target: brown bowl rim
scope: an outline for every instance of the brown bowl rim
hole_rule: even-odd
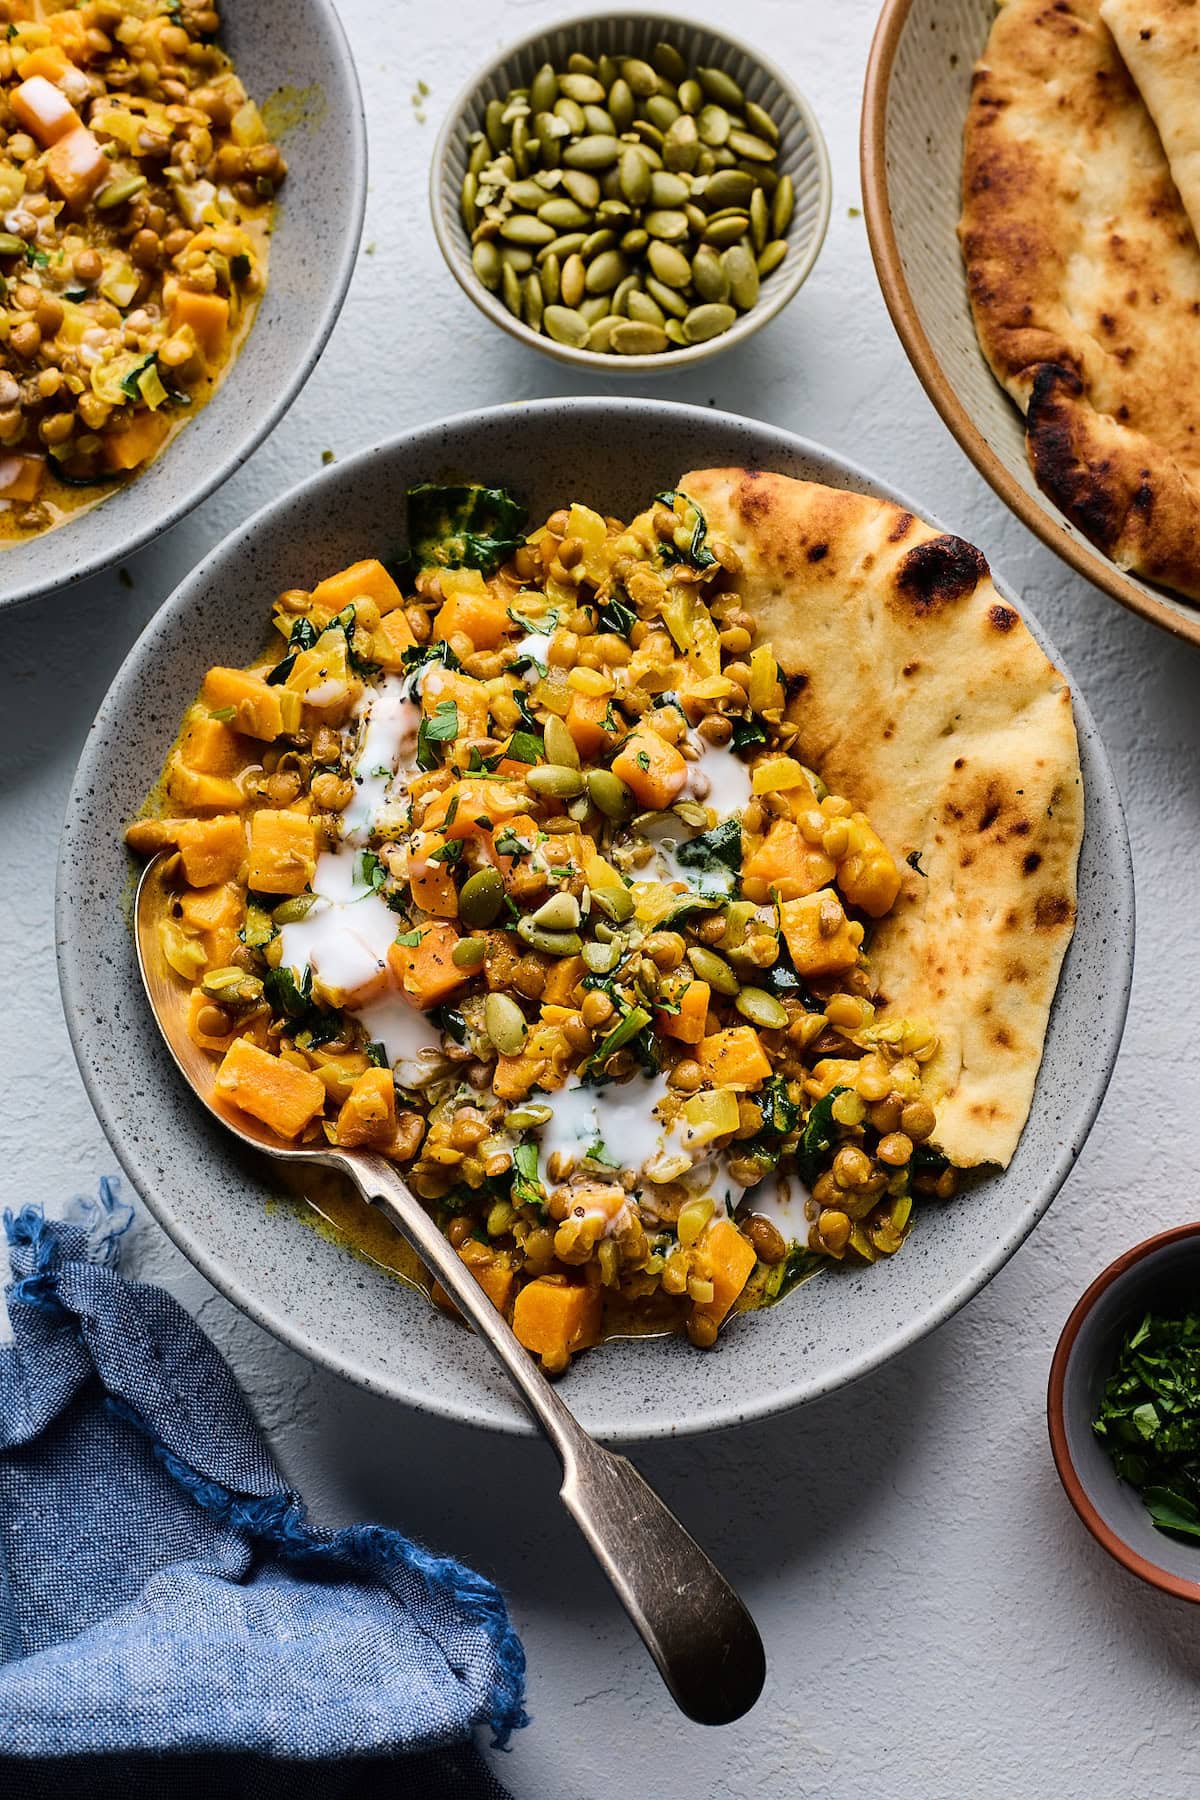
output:
[[[1200,1577],[1189,1582],[1141,1556],[1105,1522],[1089,1497],[1070,1455],[1065,1424],[1063,1400],[1067,1368],[1080,1328],[1101,1295],[1129,1269],[1167,1245],[1200,1236],[1200,1221],[1168,1229],[1133,1246],[1105,1268],[1079,1299],[1064,1326],[1052,1359],[1047,1390],[1047,1422],[1052,1454],[1060,1480],[1077,1515],[1099,1543],[1120,1565],[1158,1589],[1191,1603],[1200,1603]]]
[[[1007,470],[975,425],[942,367],[921,322],[905,277],[892,222],[887,172],[887,99],[896,51],[914,0],[884,0],[868,56],[860,130],[860,158],[864,211],[870,249],[887,309],[912,366],[941,418],[985,480],[1029,529],[1075,570],[1129,610],[1183,640],[1200,646],[1200,611],[1195,618],[1179,614],[1167,600],[1159,600],[1124,575],[1113,562],[1069,532],[1065,523],[1048,510],[1052,503],[1035,500]]]

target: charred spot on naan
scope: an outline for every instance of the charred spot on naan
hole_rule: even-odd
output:
[[[920,617],[929,617],[970,594],[990,574],[986,560],[977,548],[957,536],[942,534],[917,545],[907,552],[896,570],[892,603]]]

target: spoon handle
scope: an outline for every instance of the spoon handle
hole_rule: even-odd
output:
[[[385,1158],[364,1151],[337,1158],[368,1200],[376,1203],[403,1234],[512,1380],[530,1413],[554,1446],[564,1470],[560,1493],[682,1711],[696,1722],[715,1725],[732,1722],[751,1708],[761,1692],[765,1674],[764,1650],[752,1617],[713,1563],[627,1459],[602,1448],[585,1432],[428,1213]]]

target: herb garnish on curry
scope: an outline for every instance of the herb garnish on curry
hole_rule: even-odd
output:
[[[399,568],[368,559],[277,599],[272,647],[250,668],[212,667],[165,769],[166,816],[137,820],[127,838],[138,854],[174,851],[175,904],[161,927],[166,958],[190,989],[189,1032],[214,1058],[215,1094],[288,1138],[373,1147],[394,1158],[522,1341],[554,1372],[624,1318],[711,1346],[726,1315],[772,1301],[825,1259],[871,1262],[902,1247],[916,1194],[947,1198],[956,1190],[927,1076],[938,1054],[937,1020],[878,1006],[869,945],[900,897],[914,917],[933,886],[916,845],[886,845],[866,814],[807,765],[781,661],[743,600],[742,554],[685,491],[664,492],[630,525],[574,503],[526,536],[522,510],[500,489],[421,486],[409,492],[409,559]],[[803,496],[833,493],[772,477],[748,477]]]

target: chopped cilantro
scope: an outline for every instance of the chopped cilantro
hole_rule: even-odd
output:
[[[545,754],[544,742],[540,735],[525,729],[519,729],[512,734],[506,747],[505,754],[508,758],[524,764],[533,765],[541,761]]]
[[[429,861],[447,865],[457,864],[463,857],[465,846],[464,840],[460,838],[454,838],[446,841],[436,850],[430,854]]]
[[[356,872],[357,879],[376,893],[383,885],[386,879],[387,871],[377,855],[367,849],[359,854]]]
[[[514,1174],[512,1188],[512,1202],[516,1205],[531,1205],[540,1206],[544,1205],[543,1193],[538,1176],[538,1147],[534,1141],[526,1140],[515,1146],[513,1153]]]
[[[395,941],[398,945],[409,948],[417,948],[421,944],[422,934],[419,929],[415,928],[404,933],[398,935]]]
[[[434,716],[422,718],[417,734],[416,761],[419,769],[426,773],[440,766],[441,754],[436,746],[456,738],[459,732],[459,719],[457,705],[453,700],[438,701]]]
[[[1200,1314],[1189,1311],[1179,1316],[1148,1312],[1125,1338],[1105,1386],[1092,1429],[1107,1447],[1118,1477],[1138,1489],[1155,1526],[1165,1533],[1200,1539]]]

